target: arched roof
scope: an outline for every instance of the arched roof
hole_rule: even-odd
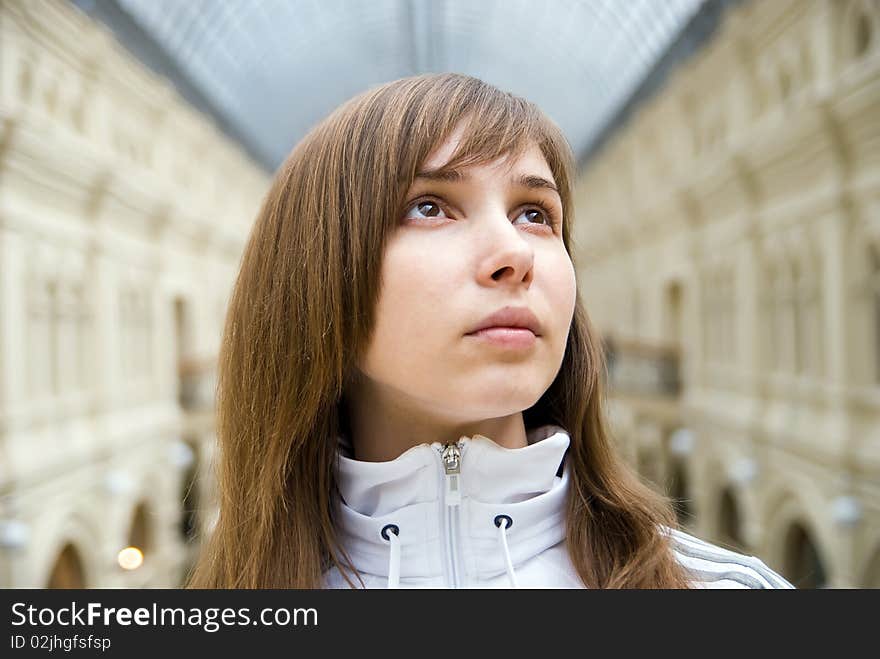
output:
[[[125,14],[165,54],[265,166],[275,168],[307,130],[341,102],[367,88],[386,81],[423,72],[454,71],[473,75],[536,102],[563,128],[577,156],[584,153],[626,103],[705,1],[701,0],[427,0],[73,0],[86,11],[112,5],[117,15]]]

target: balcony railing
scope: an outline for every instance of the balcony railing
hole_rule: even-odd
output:
[[[679,366],[680,354],[676,346],[654,344],[607,335],[603,340],[603,346],[608,367],[608,383],[611,393],[630,395],[661,397],[676,397],[681,393],[682,385]]]

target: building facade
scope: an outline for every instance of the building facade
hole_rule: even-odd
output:
[[[608,348],[613,427],[625,453],[650,484],[674,496],[683,524],[700,536],[758,556],[800,586],[880,586],[880,4],[871,0],[776,0],[734,3],[709,43],[672,74],[596,152],[577,180],[575,238],[580,293]],[[166,587],[180,584],[216,514],[212,476],[214,367],[227,299],[246,237],[270,177],[205,117],[186,104],[169,83],[148,72],[104,30],[64,0],[0,0],[0,587]],[[119,555],[134,547],[144,563],[134,567]]]
[[[213,370],[227,299],[247,235],[269,177],[208,120],[185,104],[170,84],[149,73],[102,28],[64,1],[0,1],[0,443],[0,587],[166,587],[180,584],[200,535],[210,528],[213,512],[211,483]],[[131,546],[143,557],[140,567],[123,570],[118,553]]]
[[[580,288],[588,310],[608,343],[614,427],[625,452],[647,480],[677,499],[682,520],[698,535],[761,557],[800,587],[880,587],[880,3],[870,0],[778,0],[740,3],[728,9],[716,34],[607,140],[578,178],[576,231]]]

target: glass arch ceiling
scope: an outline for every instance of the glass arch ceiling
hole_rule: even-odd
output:
[[[695,0],[115,0],[125,13],[157,43],[189,80],[249,144],[250,149],[269,168],[275,168],[307,130],[341,102],[367,88],[386,81],[423,72],[455,71],[473,75],[536,102],[563,128],[577,156],[583,154],[623,106],[704,2]]]

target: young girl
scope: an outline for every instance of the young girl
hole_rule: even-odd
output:
[[[791,587],[759,560],[724,550],[675,530],[670,504],[641,484],[616,453],[605,426],[602,385],[603,357],[577,291],[572,255],[572,153],[562,134],[534,105],[466,75],[444,74],[406,78],[370,90],[337,109],[298,144],[276,176],[253,228],[230,303],[219,360],[218,409],[220,516],[189,583],[200,588],[443,587],[589,587],[594,588]]]

